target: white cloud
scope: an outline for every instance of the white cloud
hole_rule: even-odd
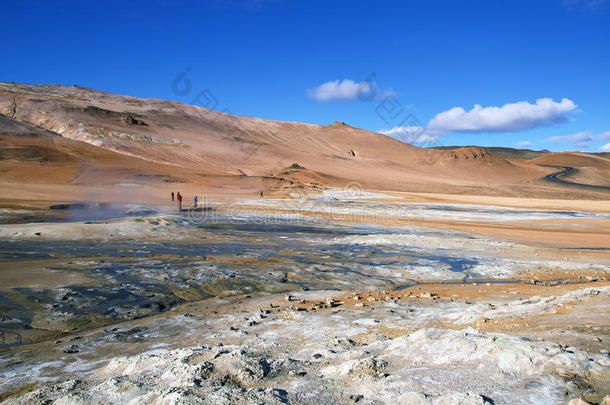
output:
[[[359,98],[364,100],[381,99],[395,97],[396,93],[392,90],[381,91],[377,86],[375,82],[370,82],[366,81],[358,82],[348,79],[341,80],[329,81],[307,91],[308,96],[316,101],[325,102],[334,100],[339,101],[351,101]]]
[[[435,136],[442,135],[452,132],[509,132],[529,129],[565,120],[566,113],[576,110],[576,103],[564,97],[560,102],[556,102],[549,98],[540,98],[534,104],[524,101],[506,104],[501,107],[494,106],[484,107],[476,104],[469,112],[460,107],[455,107],[447,111],[439,113],[428,123],[427,132]]]
[[[529,148],[533,146],[533,143],[529,141],[521,141],[516,143],[516,146],[520,148]]]
[[[545,139],[545,141],[550,142],[556,143],[579,144],[585,144],[594,140],[593,135],[588,132],[580,132],[575,134],[563,136],[553,136]]]
[[[610,143],[608,143],[604,145],[599,147],[597,151],[600,152],[610,152]]]
[[[346,79],[342,81],[336,80],[327,82],[313,89],[309,89],[308,92],[309,97],[318,101],[322,101],[322,102],[334,100],[345,101],[355,100],[361,94],[368,94],[371,90],[371,85],[367,82],[363,82],[357,83],[350,79]]]
[[[406,143],[415,144],[427,144],[434,143],[439,139],[436,137],[426,133],[424,127],[418,126],[396,126],[391,129],[381,129],[376,132],[392,137]]]
[[[506,104],[500,107],[494,106],[483,107],[476,104],[469,112],[458,106],[438,114],[428,122],[428,126],[396,126],[391,129],[380,129],[378,132],[395,138],[408,143],[435,143],[442,137],[450,133],[471,132],[514,132],[529,129],[554,123],[559,123],[566,120],[566,114],[577,109],[577,105],[569,99],[563,98],[559,103],[550,98],[539,98],[534,105],[526,101]],[[516,143],[518,147],[528,148],[533,145],[529,140]],[[605,133],[610,138],[610,133]]]
[[[579,148],[589,148],[589,143],[595,141],[603,141],[610,140],[610,130],[596,135],[589,132],[581,132],[569,135],[561,136],[553,136],[545,139],[544,141],[555,143],[571,144]]]

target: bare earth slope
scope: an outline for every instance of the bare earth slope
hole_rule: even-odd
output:
[[[135,170],[134,165],[143,167],[148,180],[152,179],[151,169],[166,183],[171,182],[205,185],[220,181],[256,188],[259,182],[263,188],[286,191],[292,186],[342,186],[357,180],[363,187],[382,190],[520,196],[542,196],[551,193],[560,198],[595,198],[605,194],[594,190],[575,191],[538,181],[555,170],[541,165],[536,161],[508,160],[480,147],[466,147],[449,150],[422,149],[383,135],[342,124],[324,126],[227,115],[203,108],[174,102],[117,95],[84,88],[52,85],[31,85],[0,83],[0,113],[14,121],[39,128],[72,140],[84,142],[101,150],[116,152],[95,159],[108,159]],[[118,182],[140,182],[130,173],[130,179],[112,176]],[[607,159],[599,158],[605,168],[610,167]],[[137,159],[119,161],[117,155]],[[172,171],[170,167],[176,168],[174,176],[162,177]],[[60,184],[66,182],[66,176],[56,179]],[[295,162],[298,169],[286,170]],[[13,171],[10,176],[25,177]],[[90,176],[89,180],[95,184],[95,178]]]
[[[610,159],[603,154],[590,154],[578,152],[560,152],[539,157],[529,161],[541,165],[567,167],[574,168],[570,172],[565,174],[561,179],[572,182],[606,187],[610,187]]]

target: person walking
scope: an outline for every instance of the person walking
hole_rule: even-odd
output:
[[[179,191],[177,194],[178,205],[179,207],[179,211],[182,211],[182,196]]]
[[[194,206],[196,209],[198,201],[198,197],[195,195],[193,199]]]
[[[171,193],[171,201],[174,201],[175,199],[175,195],[173,191]]]

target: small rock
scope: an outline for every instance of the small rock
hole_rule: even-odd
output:
[[[351,395],[350,395],[349,399],[355,403],[356,403],[360,401],[364,398],[364,396],[359,394],[353,394]]]
[[[71,345],[69,345],[64,348],[63,352],[66,353],[72,354],[73,353],[77,353],[80,351],[78,346],[73,344]]]

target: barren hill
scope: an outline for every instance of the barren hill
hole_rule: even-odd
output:
[[[598,186],[610,187],[610,158],[604,154],[592,154],[577,152],[563,152],[546,155],[532,160],[530,162],[542,165],[574,168],[562,178],[565,180],[573,182]]]
[[[1,138],[3,145],[22,148],[25,133],[36,134],[28,137],[27,152],[3,152],[1,165],[8,167],[0,176],[2,182],[29,181],[47,184],[74,184],[85,180],[84,173],[94,171],[99,174],[86,176],[89,186],[157,182],[166,187],[171,183],[232,189],[266,189],[281,192],[300,187],[335,186],[340,187],[352,181],[359,181],[364,187],[381,190],[514,195],[544,195],[551,186],[538,181],[555,169],[540,166],[541,162],[507,159],[481,147],[467,147],[445,150],[419,148],[380,134],[340,123],[325,126],[228,115],[204,108],[168,101],[117,95],[79,87],[0,83],[0,113],[4,115]],[[46,156],[38,160],[31,160],[40,153]],[[568,197],[573,191],[558,191]]]
[[[525,159],[532,159],[551,153],[550,151],[546,150],[541,150],[537,151],[529,149],[520,149],[505,147],[485,147],[485,149],[492,152],[497,155],[511,160],[516,159],[520,160]],[[462,148],[464,146],[438,146],[433,149],[450,150]]]

